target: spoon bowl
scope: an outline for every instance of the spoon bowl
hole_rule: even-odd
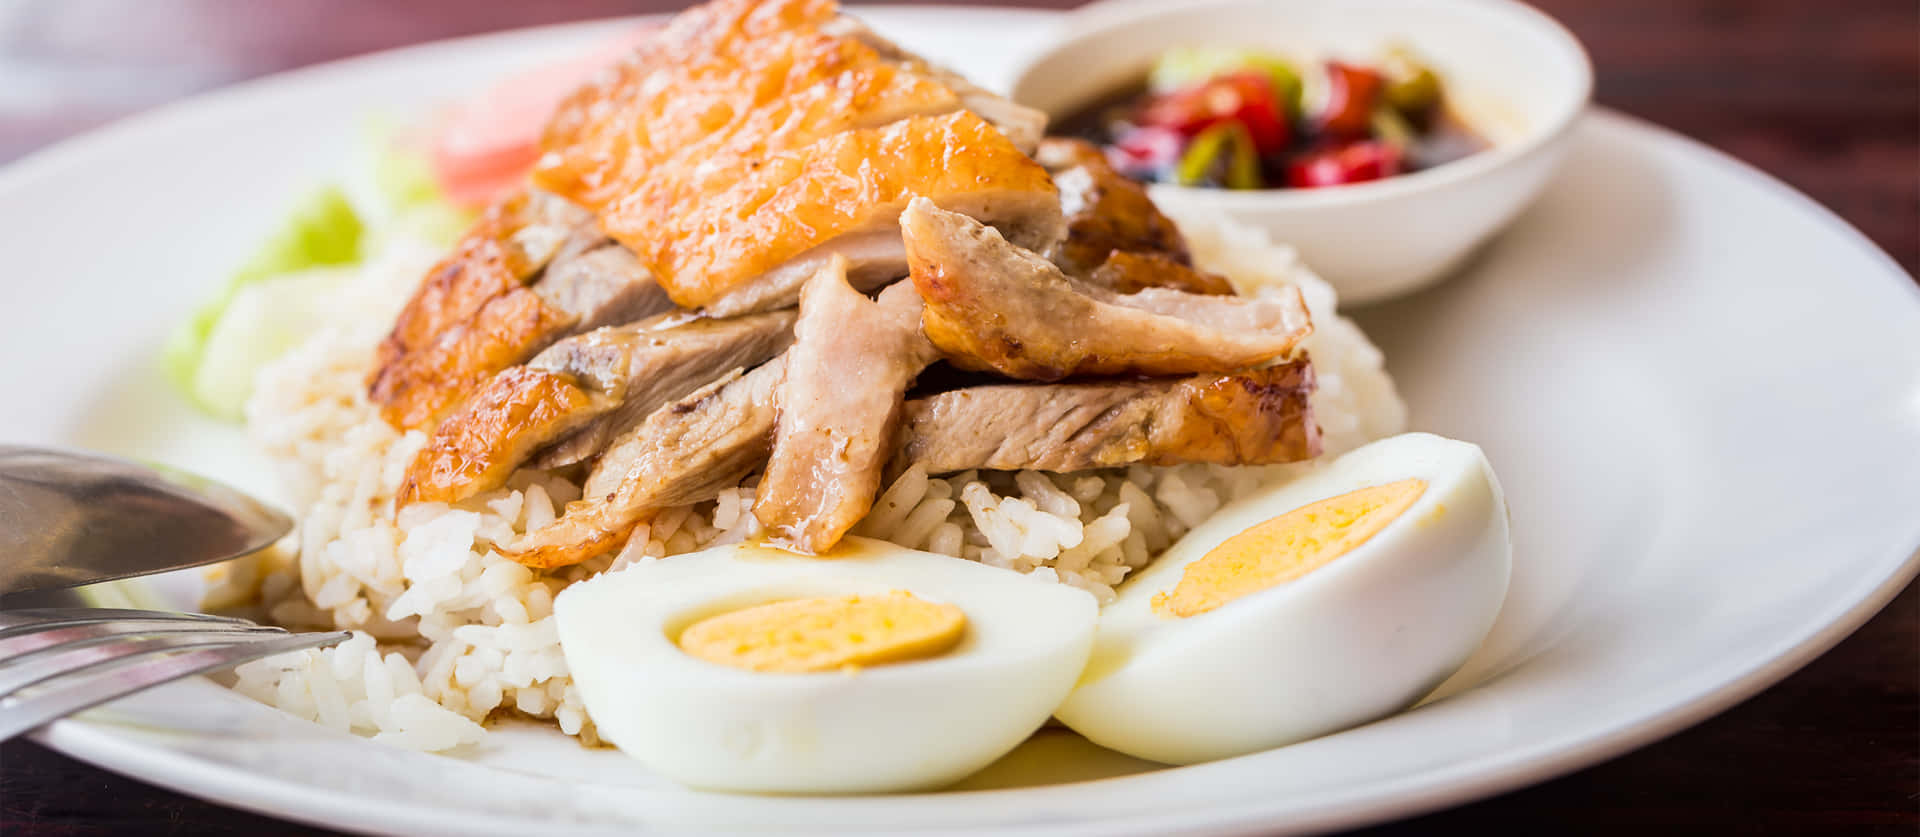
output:
[[[222,483],[178,470],[83,453],[13,445],[0,445],[0,594],[72,587],[210,564],[238,557],[268,546],[291,531],[292,521],[285,515]]]

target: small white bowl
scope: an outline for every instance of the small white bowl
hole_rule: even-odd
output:
[[[1173,210],[1204,206],[1267,230],[1279,241],[1289,243],[1351,303],[1379,301],[1411,291],[1446,275],[1536,197],[1565,155],[1572,127],[1590,99],[1592,68],[1580,43],[1551,17],[1513,0],[1204,0],[1174,4],[1136,0],[1107,0],[1071,13],[1060,25],[1061,38],[1029,59],[1013,76],[1012,97],[1058,118],[1140,77],[1166,48],[1184,45],[1256,46],[1303,57],[1341,57],[1372,64],[1388,44],[1406,43],[1442,76],[1450,107],[1494,148],[1431,169],[1372,182],[1316,189],[1241,191],[1154,185],[1153,198]]]

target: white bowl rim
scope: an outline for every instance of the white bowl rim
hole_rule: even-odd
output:
[[[1435,5],[1450,4],[1510,16],[1571,57],[1575,76],[1568,95],[1560,99],[1550,119],[1541,121],[1521,138],[1429,169],[1361,183],[1306,189],[1232,190],[1159,183],[1150,184],[1155,191],[1179,195],[1183,202],[1211,201],[1224,210],[1314,209],[1349,205],[1404,196],[1418,191],[1435,190],[1483,175],[1524,158],[1568,135],[1591,101],[1594,83],[1593,62],[1577,37],[1555,18],[1519,0],[1424,0]],[[1167,6],[1150,0],[1103,0],[1067,13],[1057,30],[1068,34],[1020,60],[1009,80],[1009,93],[1017,90],[1038,65],[1068,46],[1097,38],[1117,27],[1142,20],[1203,12],[1210,8],[1246,0],[1204,0]]]

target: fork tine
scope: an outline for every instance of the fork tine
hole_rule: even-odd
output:
[[[125,619],[105,622],[90,622],[46,628],[0,638],[0,671],[29,655],[80,647],[116,636],[231,631],[257,627],[248,623],[162,619]]]
[[[232,624],[245,624],[247,620],[207,614],[125,609],[65,608],[31,608],[33,609],[0,610],[0,637],[54,624],[83,624],[124,619],[142,619],[190,622],[210,622]]]
[[[176,679],[214,671],[259,658],[338,643],[352,636],[350,632],[293,634],[267,639],[245,639],[229,645],[203,647],[157,656],[149,652],[135,661],[61,679],[22,697],[0,698],[0,742],[49,722],[118,697]]]
[[[0,700],[22,689],[53,678],[76,673],[133,656],[174,649],[243,641],[263,635],[286,636],[286,631],[276,628],[251,627],[219,631],[204,631],[142,636],[117,636],[71,648],[32,654],[23,660],[16,659],[0,660]]]

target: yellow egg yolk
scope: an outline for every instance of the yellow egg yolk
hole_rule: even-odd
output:
[[[1383,485],[1365,488],[1303,506],[1249,528],[1224,541],[1186,567],[1182,577],[1172,590],[1154,595],[1152,609],[1161,615],[1183,618],[1209,612],[1239,598],[1302,577],[1363,544],[1409,508],[1425,492],[1426,480],[1409,479]]]
[[[958,644],[966,628],[965,614],[955,605],[925,601],[898,589],[883,596],[850,595],[779,601],[720,614],[695,623],[680,634],[678,645],[687,654],[709,662],[757,672],[799,673],[828,671],[925,659],[943,654]]]

